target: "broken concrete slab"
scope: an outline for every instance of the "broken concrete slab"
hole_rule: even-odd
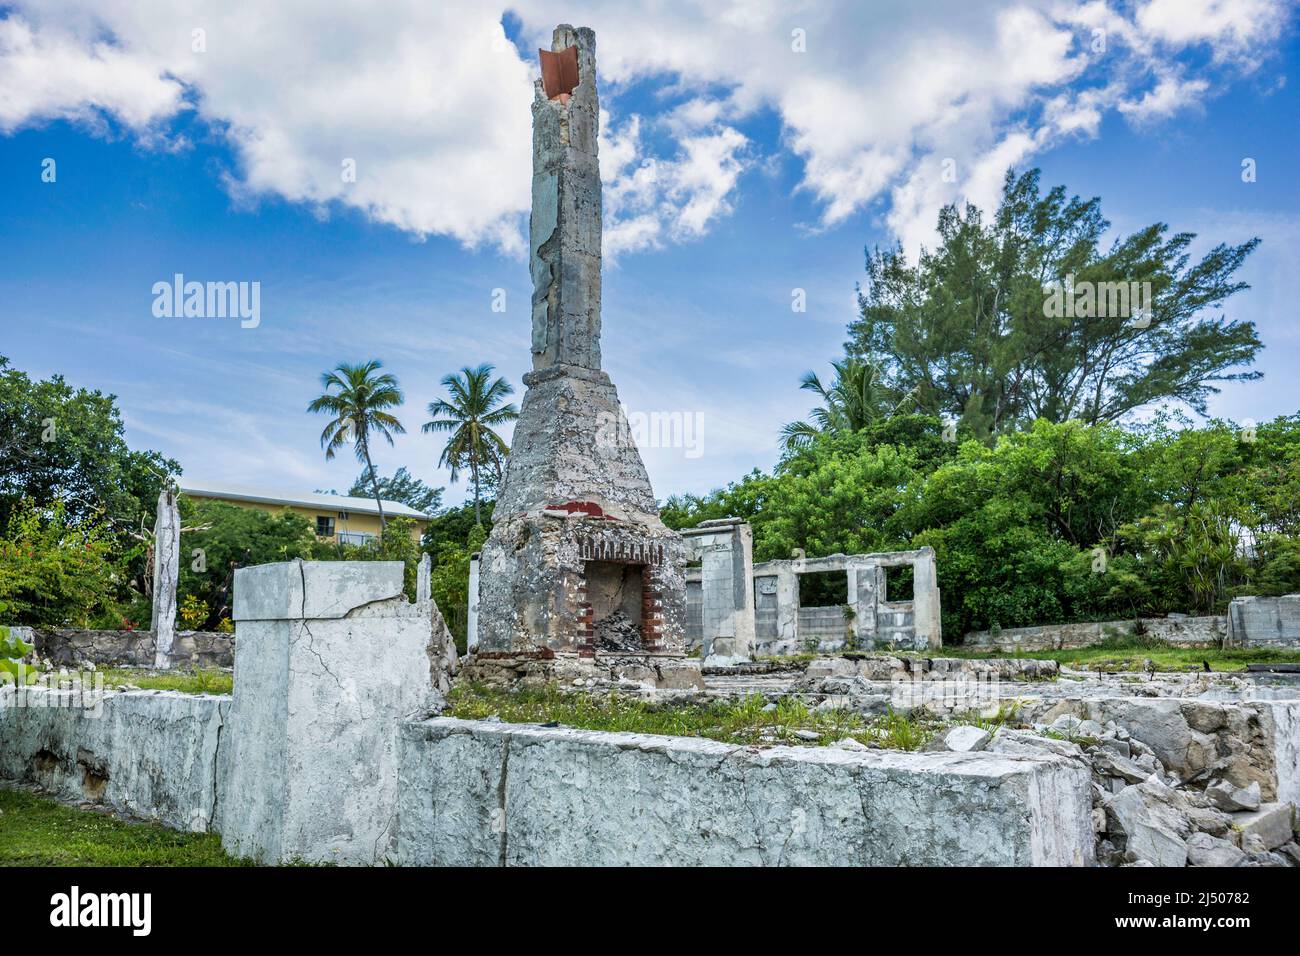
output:
[[[958,725],[944,730],[935,735],[925,749],[936,751],[965,752],[976,752],[984,749],[992,738],[992,734],[988,731],[978,727],[967,725]]]
[[[1227,780],[1216,780],[1206,787],[1205,794],[1215,807],[1230,812],[1259,809],[1261,802],[1259,782],[1254,780],[1246,789],[1237,787]]]
[[[1239,865],[1247,856],[1239,848],[1228,840],[1215,837],[1205,833],[1194,833],[1186,841],[1188,865],[1200,867],[1231,867]]]
[[[1258,838],[1266,850],[1276,849],[1292,840],[1294,809],[1290,803],[1267,803],[1260,806],[1258,810],[1241,812],[1232,815],[1232,826],[1241,836],[1243,848],[1250,837]]]
[[[1108,819],[1108,833],[1124,836],[1126,855],[1129,860],[1146,860],[1157,866],[1185,866],[1187,861],[1187,847],[1184,841],[1191,831],[1186,812],[1189,808],[1185,797],[1153,779],[1122,789],[1105,803]]]

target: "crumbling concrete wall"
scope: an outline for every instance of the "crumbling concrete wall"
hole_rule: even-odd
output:
[[[752,531],[748,523],[736,518],[710,520],[683,533],[691,555],[699,560],[698,587],[688,590],[688,618],[694,590],[698,605],[693,637],[707,664],[721,664],[752,660],[755,653],[755,617],[753,578]]]
[[[266,862],[304,861],[367,864],[382,862],[390,852],[397,781],[397,723],[434,704],[450,636],[431,602],[408,604],[403,594],[403,565],[399,562],[293,562],[237,569],[234,610],[237,632],[234,696],[230,712],[230,793],[238,794],[239,812],[228,817],[222,831],[226,850]]]
[[[155,638],[151,631],[68,629],[53,629],[14,627],[10,630],[23,641],[34,646],[35,656],[56,665],[72,667],[89,663],[98,667],[115,666],[153,667],[155,660]],[[174,636],[170,657],[171,667],[233,667],[234,634],[218,632],[181,631]]]
[[[830,556],[753,563],[751,555],[746,566],[749,582],[745,592],[752,609],[755,651],[758,655],[781,656],[811,651],[829,652],[852,647],[863,650],[877,648],[932,650],[942,646],[940,603],[934,552],[929,546],[912,551]],[[725,590],[735,579],[738,570],[726,564],[704,562],[687,572],[688,604],[687,636],[690,648],[702,647],[713,627],[706,621],[711,608],[707,593]],[[799,584],[801,574],[844,574],[846,601],[841,605],[819,607],[801,606]],[[895,600],[887,591],[887,567],[911,566],[913,574],[913,594],[911,600]],[[708,522],[682,533],[688,538],[717,531]],[[748,525],[735,519],[722,519],[743,529],[743,534],[752,542]]]
[[[700,739],[596,732],[438,718],[404,723],[397,851],[400,862],[424,865],[851,865],[1086,865],[1092,863],[1091,786],[1086,768],[1049,758],[1021,758],[987,754],[855,752],[833,748],[746,748]]]
[[[1276,647],[1287,648],[1300,647],[1300,593],[1275,597],[1261,597],[1253,596],[1234,599],[1229,605],[1227,618],[1228,642],[1231,646],[1258,648]]]
[[[1011,651],[1049,650],[1088,647],[1113,635],[1130,635],[1138,632],[1157,639],[1186,646],[1219,646],[1227,632],[1227,618],[1220,616],[1179,616],[1103,622],[1088,622],[1002,629],[996,632],[987,631],[969,632],[964,636],[964,645]]]
[[[154,691],[104,692],[98,700],[79,691],[5,686],[0,687],[0,779],[28,782],[68,799],[97,803],[132,816],[159,821],[174,828],[200,832],[219,828],[226,780],[225,748],[230,697]]]

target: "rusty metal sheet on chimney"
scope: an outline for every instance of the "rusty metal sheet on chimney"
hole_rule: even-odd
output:
[[[543,86],[547,99],[555,99],[560,96],[571,94],[579,82],[578,71],[577,46],[571,46],[557,53],[539,49]]]

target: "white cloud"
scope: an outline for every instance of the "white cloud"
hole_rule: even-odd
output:
[[[985,204],[995,198],[1003,169],[1073,136],[1097,136],[1108,112],[1147,125],[1205,101],[1222,75],[1254,70],[1270,52],[1291,14],[1287,0],[1088,0],[1002,0],[996,4],[946,0],[923,4],[684,0],[637,6],[614,0],[575,0],[563,14],[598,31],[603,100],[618,122],[603,132],[607,249],[612,255],[697,238],[734,207],[745,168],[766,160],[742,130],[765,109],[780,119],[781,144],[802,163],[801,188],[817,202],[819,226],[832,226],[876,203],[888,203],[886,221],[912,250],[931,236],[939,204],[967,199]],[[57,118],[96,124],[110,117],[152,145],[166,141],[175,115],[191,109],[230,140],[237,164],[226,180],[237,198],[281,197],[329,212],[337,203],[404,230],[519,251],[528,203],[529,113],[535,63],[504,40],[499,5],[414,0],[328,5],[309,0],[208,4],[201,15],[164,0],[20,0],[0,26],[0,132]],[[514,0],[528,49],[548,43],[555,9],[543,0]],[[633,116],[619,101],[631,83],[657,82],[659,98]],[[206,30],[207,52],[192,51],[194,29]],[[355,159],[356,183],[343,182],[341,166]]]
[[[730,212],[730,197],[745,166],[746,137],[732,127],[712,124],[703,132],[684,133],[677,142],[679,153],[667,160],[648,156],[643,142],[643,118],[636,114],[620,125],[612,123],[607,111],[602,110],[600,151],[604,186],[603,206],[604,218],[603,248],[607,257],[615,258],[623,253],[660,246],[667,239],[682,241],[703,235],[713,220]]]
[[[0,20],[0,132],[8,133],[34,118],[65,119],[90,123],[100,122],[99,110],[113,115],[127,125],[139,131],[173,115],[184,106],[182,84],[153,70],[136,58],[105,42],[92,41],[82,44],[64,35],[36,34],[23,19],[13,18]]]
[[[389,0],[382,10],[366,4],[321,4],[311,1],[206,4],[201,13],[164,0],[45,0],[38,4],[19,2],[0,35],[0,119],[6,130],[50,118],[86,119],[105,114],[146,138],[187,105],[227,135],[239,165],[227,178],[233,192],[242,199],[277,196],[327,209],[334,203],[361,210],[371,218],[414,233],[449,235],[467,244],[490,242],[521,249],[520,221],[528,206],[529,116],[533,72],[504,37],[498,9],[408,0]],[[355,182],[345,181],[343,164],[355,161]],[[194,50],[194,30],[202,29],[205,51]]]
[[[1206,80],[1186,80],[1170,73],[1160,77],[1156,85],[1137,98],[1121,100],[1118,104],[1119,111],[1135,122],[1143,123],[1168,117],[1200,101],[1209,85]]]

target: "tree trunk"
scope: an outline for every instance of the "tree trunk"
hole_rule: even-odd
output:
[[[379,492],[379,488],[377,480],[377,476],[369,455],[368,444],[364,444],[362,447],[372,484],[372,489],[377,505],[381,527],[381,539],[386,528],[386,521]]]
[[[477,459],[471,458],[471,470],[474,490],[475,523],[480,526],[481,523],[480,488]]]

